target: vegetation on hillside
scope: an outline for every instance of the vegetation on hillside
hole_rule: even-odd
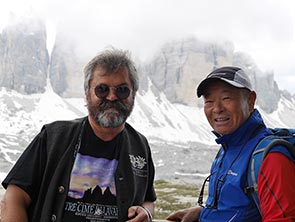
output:
[[[199,192],[199,188],[195,185],[189,185],[173,184],[163,180],[156,180],[155,183],[155,188],[157,196],[156,206],[155,211],[156,216],[154,217],[157,219],[165,219],[168,215],[174,211],[194,206],[198,205],[197,204],[197,200]]]

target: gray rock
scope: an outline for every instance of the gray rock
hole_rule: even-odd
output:
[[[50,80],[53,90],[59,95],[63,97],[83,97],[84,95],[83,83],[84,79],[83,71],[83,67],[85,63],[82,59],[78,57],[75,50],[75,46],[71,44],[69,40],[68,40],[60,33],[58,33],[53,50],[51,55],[51,59],[49,71]]]
[[[16,23],[10,25],[5,28],[0,36],[0,86],[9,88],[25,94],[39,93],[45,91],[47,75],[47,70],[49,62],[49,58],[46,46],[46,29],[44,23],[40,20],[36,19],[24,18],[24,19]]]
[[[202,99],[197,99],[195,91],[198,84],[211,71],[220,66],[231,65],[239,66],[246,70],[252,81],[257,94],[257,103],[265,112],[270,113],[277,109],[280,98],[283,94],[287,98],[294,99],[294,95],[282,92],[275,81],[273,72],[262,72],[250,56],[241,52],[235,52],[233,44],[229,42],[220,43],[206,42],[199,41],[198,39],[191,37],[189,38],[166,43],[160,49],[154,56],[152,60],[145,63],[137,62],[140,79],[140,93],[143,94],[150,87],[154,94],[159,95],[162,91],[172,103],[179,103],[192,106],[202,106]],[[50,65],[46,45],[46,32],[44,23],[40,20],[31,18],[14,24],[7,27],[0,36],[0,85],[27,94],[44,92],[46,84],[47,70],[49,70],[49,80],[54,91],[59,95],[63,97],[84,97],[83,82],[83,69],[86,63],[89,58],[83,58],[77,50],[77,46],[62,32],[58,32],[54,47],[51,54]]]
[[[187,105],[195,105],[202,106],[202,100],[197,100],[195,92],[196,87],[206,75],[216,68],[221,66],[230,65],[238,66],[245,69],[253,83],[253,87],[257,93],[257,104],[268,113],[270,113],[277,109],[279,100],[281,97],[281,93],[275,80],[273,72],[262,72],[251,57],[244,53],[238,52],[234,52],[233,44],[227,42],[223,43],[205,43],[193,38],[177,41],[165,44],[161,49],[154,57],[155,58],[143,67],[144,76],[148,76],[156,87],[165,93],[168,99],[173,103],[181,103]]]

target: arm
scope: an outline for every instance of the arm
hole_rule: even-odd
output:
[[[24,222],[28,221],[27,214],[27,209],[31,201],[31,200],[28,194],[23,190],[17,186],[15,185],[9,185],[5,193],[2,201],[1,202],[1,222],[12,222],[16,221],[20,222]]]
[[[283,154],[277,152],[273,152],[268,154],[261,166],[260,171],[258,178],[258,195],[260,203],[260,207],[262,215],[262,222],[270,222],[279,221],[281,222],[294,221],[295,217],[295,163]]]
[[[200,215],[202,208],[201,206],[197,206],[195,207],[189,208],[176,211],[177,212],[174,212],[167,217],[166,220],[176,221],[189,222],[198,222],[199,220]]]
[[[152,221],[152,219],[154,215],[154,202],[146,201],[141,205],[143,206],[131,206],[128,210],[128,218],[132,219],[127,221],[131,222]]]
[[[145,211],[149,211],[148,212],[153,219],[154,215],[154,209],[155,205],[154,202],[146,201],[143,203],[143,207],[147,210]]]

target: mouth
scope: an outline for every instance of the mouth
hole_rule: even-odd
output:
[[[118,109],[117,111],[117,109],[113,107],[114,108],[107,108],[102,111],[106,114],[119,114],[120,113]]]
[[[213,120],[217,123],[224,123],[230,120],[229,119],[228,117],[223,117],[221,118],[216,118]]]

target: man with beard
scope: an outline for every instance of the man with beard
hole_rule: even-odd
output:
[[[89,116],[71,121],[58,121],[45,125],[21,156],[2,184],[7,189],[2,202],[1,221],[41,221],[82,222],[117,221],[151,221],[154,213],[154,202],[156,197],[153,185],[154,175],[154,167],[151,157],[151,152],[146,138],[125,122],[133,108],[135,95],[138,89],[138,78],[135,66],[126,51],[113,49],[104,51],[92,59],[84,69],[84,88]]]

